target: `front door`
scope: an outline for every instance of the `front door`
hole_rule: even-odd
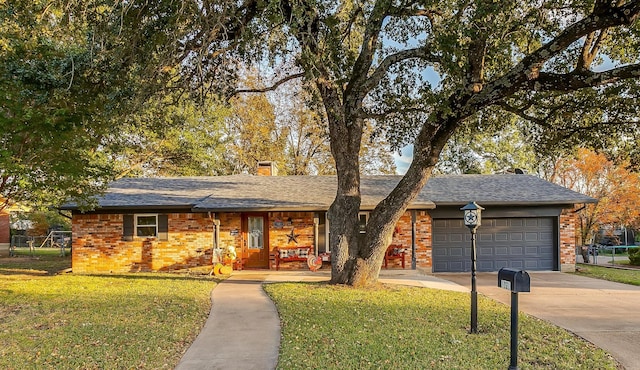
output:
[[[268,226],[268,219],[266,214],[245,214],[243,217],[243,236],[244,242],[243,251],[243,255],[245,259],[244,266],[248,268],[269,268]]]

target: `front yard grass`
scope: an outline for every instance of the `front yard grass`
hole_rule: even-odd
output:
[[[35,248],[33,252],[29,251],[28,248],[16,248],[15,253],[16,257],[6,257],[0,258],[0,274],[4,274],[19,273],[17,274],[51,275],[63,270],[71,267],[71,258],[69,248],[65,249],[65,256],[61,256],[60,248]]]
[[[52,275],[60,267],[65,268],[64,258],[57,255],[47,262],[46,255],[35,258],[0,258],[0,369],[173,369],[181,357],[200,331],[208,315],[210,307],[210,293],[216,282],[207,276],[168,274],[134,274],[93,276],[68,274]]]
[[[604,267],[588,264],[578,264],[579,269],[575,272],[577,274],[589,277],[633,285],[640,286],[640,269],[621,269]]]
[[[468,334],[470,310],[469,294],[424,288],[385,286],[378,289],[356,289],[313,283],[279,283],[266,285],[265,289],[275,302],[281,317],[282,329],[279,369],[499,369],[508,367],[510,359],[510,308],[484,297],[479,297],[479,334]],[[519,318],[519,369],[617,369],[617,363],[604,351],[573,335],[546,322],[521,314]]]

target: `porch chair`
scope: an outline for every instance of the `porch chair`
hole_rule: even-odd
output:
[[[384,269],[388,268],[388,261],[400,259],[403,270],[405,267],[405,251],[402,245],[391,244],[387,249],[384,256]]]

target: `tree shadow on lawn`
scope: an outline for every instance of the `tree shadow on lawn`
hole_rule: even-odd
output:
[[[211,276],[208,274],[184,273],[166,273],[168,272],[158,273],[149,272],[145,273],[139,273],[95,274],[81,274],[84,276],[98,277],[113,278],[131,280],[200,280],[198,281],[204,280],[218,283],[225,280],[225,278]]]
[[[15,275],[38,276],[51,276],[55,275],[55,273],[51,273],[47,271],[29,269],[31,270],[21,269],[13,269],[0,267],[0,275]]]
[[[71,259],[67,257],[58,257],[54,259],[40,256],[18,256],[14,257],[4,257],[0,258],[0,275],[17,275],[21,274],[26,275],[35,275],[39,276],[44,275],[56,275],[70,268],[71,266]]]

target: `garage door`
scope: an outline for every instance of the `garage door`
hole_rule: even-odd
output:
[[[501,267],[506,267],[529,270],[554,270],[554,241],[553,232],[554,218],[548,218],[523,218],[483,219],[482,224],[478,229],[476,242],[477,248],[477,271],[498,271]],[[470,243],[471,235],[469,229],[463,225],[463,219],[433,219],[433,272],[462,272],[471,271],[471,252]]]

